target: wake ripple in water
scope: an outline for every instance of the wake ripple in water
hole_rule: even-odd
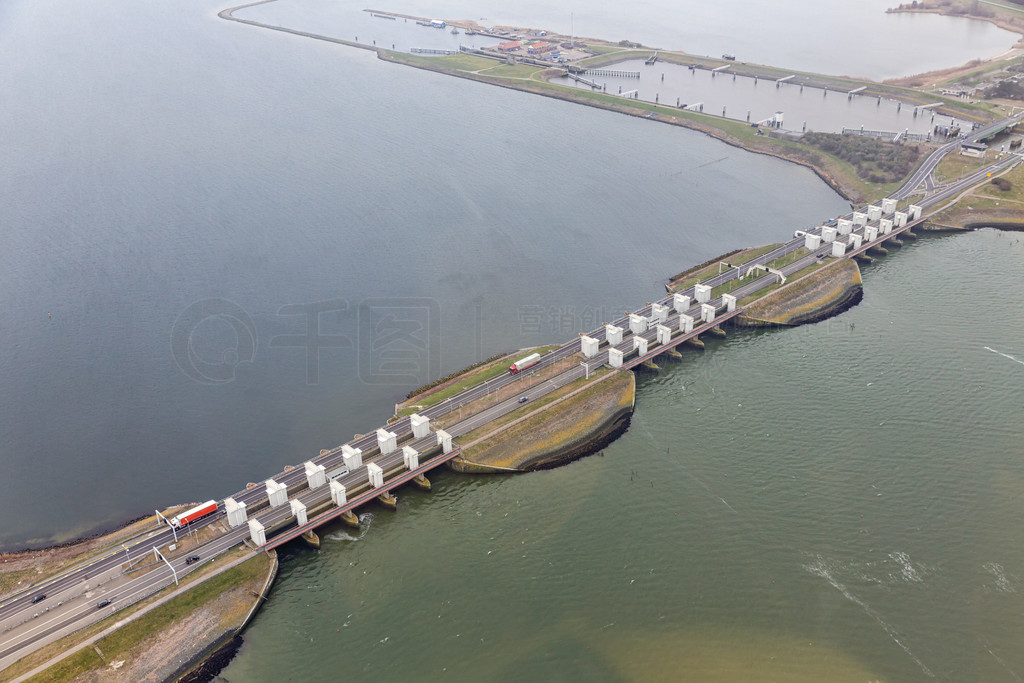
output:
[[[1021,364],[1024,365],[1024,361],[1018,359],[1012,355],[1004,353],[986,346],[985,345],[985,349],[1002,356],[1006,358]]]
[[[804,566],[805,570],[812,574],[823,578],[846,598],[857,605],[881,627],[886,633],[921,669],[928,676],[934,678],[934,674],[930,670],[910,649],[900,638],[895,628],[890,625],[872,608],[865,602],[850,592],[847,587],[834,578],[824,558],[818,555],[813,563]]]
[[[1011,579],[1017,579],[1011,575],[1009,578],[1001,564],[989,562],[982,565],[985,570],[995,578],[995,583],[994,590],[1005,593],[1017,593],[1016,587]],[[988,584],[984,588],[989,589]]]
[[[335,531],[324,536],[324,540],[333,541],[357,541],[362,539],[367,532],[373,519],[373,513],[365,513],[358,516],[360,524],[358,533],[354,534],[343,529]]]

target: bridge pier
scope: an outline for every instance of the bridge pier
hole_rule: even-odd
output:
[[[321,549],[321,541],[317,534],[311,529],[301,535],[302,540],[315,549]]]
[[[341,514],[338,519],[349,527],[358,529],[360,525],[358,518],[353,511],[349,510]]]
[[[702,351],[706,348],[703,342],[698,336],[694,336],[685,342],[696,349]]]
[[[432,489],[430,481],[422,474],[413,479],[412,482],[416,487],[424,491],[431,491]]]
[[[669,359],[675,361],[681,361],[683,357],[681,353],[675,348],[672,348],[665,351],[663,355]]]
[[[727,336],[725,331],[719,326],[716,326],[709,329],[707,333],[713,336],[723,338]]]
[[[379,496],[378,495],[377,501],[384,507],[391,510],[397,510],[397,498],[389,492],[385,492]]]

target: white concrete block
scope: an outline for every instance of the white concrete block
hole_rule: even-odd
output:
[[[853,221],[846,219],[839,219],[835,227],[838,235],[846,235],[851,233],[853,225]]]
[[[642,356],[648,354],[648,340],[642,337],[636,336],[633,339],[633,346],[635,350],[638,350],[638,355]]]
[[[289,500],[289,503],[291,508],[292,514],[296,519],[298,525],[300,526],[304,525],[308,522],[306,506],[300,501],[296,499]]]
[[[735,310],[737,300],[735,296],[728,294],[722,294],[723,303],[725,304],[727,313]]]
[[[894,213],[896,209],[897,204],[897,200],[892,198],[883,198],[881,202],[882,213],[885,215],[890,215]]]
[[[581,351],[586,358],[591,358],[598,354],[599,340],[585,335],[581,335]]]
[[[606,336],[606,340],[610,345],[614,346],[622,343],[623,332],[623,328],[609,324],[605,324]]]
[[[415,413],[410,416],[411,425],[414,438],[419,439],[427,436],[430,432],[430,418]]]
[[[698,303],[705,303],[710,300],[712,288],[710,285],[696,284],[694,287],[694,292],[695,298]]]
[[[915,205],[910,205],[908,208],[908,219],[912,221],[920,218],[922,214],[922,207]]]
[[[889,219],[882,219],[880,222],[880,231],[882,235],[887,235],[892,232],[893,226],[893,221]]]
[[[707,322],[714,322],[716,314],[716,309],[712,304],[703,303],[701,306],[701,317],[702,321]]]
[[[893,215],[893,224],[897,227],[903,227],[907,221],[908,215],[904,212],[897,211]]]
[[[277,507],[285,504],[288,500],[287,487],[271,479],[265,481],[269,503],[271,507]]]
[[[833,241],[832,244],[832,256],[837,258],[842,257],[845,255],[847,245],[843,242],[839,241]]]
[[[629,325],[630,329],[633,334],[640,334],[646,331],[648,327],[648,320],[644,317],[630,312],[629,317]]]
[[[335,480],[331,480],[330,483],[331,497],[334,504],[339,507],[347,504],[347,495],[346,486]]]
[[[854,212],[852,217],[854,225],[863,226],[868,222],[867,214],[859,212]]]
[[[228,520],[229,526],[233,528],[239,526],[247,521],[246,504],[237,502],[234,498],[230,497],[224,500],[224,505]]]
[[[437,443],[442,446],[442,453],[448,453],[453,450],[452,437],[450,434],[443,430],[439,429],[435,431],[437,438]]]
[[[805,237],[805,248],[811,251],[815,250],[819,248],[821,244],[821,239],[822,239],[820,235],[806,234]]]
[[[621,367],[623,363],[623,351],[613,348],[609,348],[608,352],[609,354],[609,359],[608,363],[610,367],[615,368]]]
[[[418,453],[414,448],[407,446],[402,447],[404,465],[407,469],[411,470],[419,468]]]
[[[309,488],[314,489],[318,488],[326,483],[326,477],[325,468],[321,465],[315,464],[310,461],[304,462],[304,468]]]
[[[667,321],[670,309],[665,305],[655,303],[651,304],[652,316],[657,318],[658,322],[663,323]]]
[[[685,314],[680,314],[679,319],[679,331],[685,334],[691,332],[693,329],[694,323],[694,319],[692,316]]]
[[[258,548],[266,544],[265,529],[263,525],[256,519],[248,520],[248,524],[252,541]]]
[[[342,446],[342,451],[344,464],[349,470],[351,472],[362,465],[362,449],[354,448],[346,444]]]
[[[686,313],[691,306],[690,296],[677,293],[673,294],[673,304],[674,310],[678,313]]]
[[[858,234],[851,234],[849,246],[855,250],[860,248],[862,244],[862,235]]]
[[[868,207],[867,213],[869,222],[872,222],[880,220],[882,213],[882,208],[879,206],[872,205]]]
[[[656,328],[658,344],[663,345],[670,343],[672,336],[672,332],[671,328],[664,325],[658,325]]]
[[[864,237],[865,241],[869,242],[873,241],[877,239],[878,233],[878,228],[873,226],[865,227]]]
[[[381,453],[385,455],[395,451],[397,448],[397,435],[382,428],[376,430],[376,434]]]
[[[821,238],[824,243],[834,242],[837,236],[837,229],[833,227],[826,227],[822,229],[822,233]]]
[[[371,462],[366,465],[368,481],[372,488],[378,488],[382,487],[384,483],[383,476],[383,471],[381,467],[375,463]]]

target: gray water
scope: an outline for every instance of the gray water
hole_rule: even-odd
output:
[[[220,497],[382,422],[394,400],[421,381],[506,349],[563,339],[659,294],[664,277],[732,248],[776,239],[844,210],[845,203],[804,169],[739,151],[692,132],[388,64],[366,53],[219,21],[215,3],[15,2],[0,5],[0,58],[6,93],[0,104],[0,300],[4,310],[0,364],[0,544],[10,547],[74,537],[169,503]],[[327,528],[323,553],[289,550],[280,582],[226,678],[233,680],[362,676],[540,679],[719,678],[1011,680],[1021,675],[1020,427],[1021,322],[991,302],[1019,302],[1020,243],[999,232],[922,241],[869,270],[866,302],[830,323],[784,332],[738,336],[639,386],[637,414],[627,435],[603,452],[562,469],[514,478],[435,477],[436,494],[402,493],[398,515],[370,511],[362,534]],[[408,344],[388,348],[385,321],[402,316]],[[965,297],[984,303],[954,317],[950,307]],[[307,342],[307,312],[324,340]]]
[[[969,129],[968,123],[927,111],[915,114],[913,105],[905,105],[893,99],[859,95],[849,96],[846,92],[807,87],[787,82],[778,84],[772,79],[758,79],[702,69],[691,70],[685,66],[663,62],[648,66],[642,58],[609,65],[610,69],[642,74],[639,79],[618,76],[586,75],[586,79],[603,86],[606,93],[618,94],[635,92],[636,99],[672,106],[687,106],[694,110],[700,102],[703,112],[752,123],[764,122],[780,111],[784,114],[782,127],[789,130],[841,133],[844,128],[923,134],[931,134],[935,126],[959,125]],[[561,84],[591,90],[591,86],[563,77],[554,80]]]
[[[376,4],[371,8],[429,18],[474,20],[485,26],[503,25],[553,30],[563,34],[616,41],[629,40],[664,49],[683,50],[691,54],[717,57],[729,52],[739,60],[805,71],[880,80],[956,66],[977,58],[990,58],[1007,51],[1020,36],[983,21],[926,14],[885,14],[885,10],[900,3],[889,0],[795,0],[767,5],[756,0],[725,0],[718,2],[678,2],[651,0],[641,3],[568,4],[526,0],[509,3],[498,0],[394,0],[385,4]],[[359,43],[416,47],[445,47],[454,49],[468,38],[408,23],[404,27],[362,11],[368,6],[351,0],[288,0],[242,10],[237,16],[348,39],[359,37]]]
[[[836,681],[1014,681],[1024,674],[1024,548],[1019,520],[1024,509],[1024,431],[1018,421],[1024,382],[1024,327],[1019,316],[978,313],[950,316],[950,283],[982,300],[999,296],[1018,303],[1024,295],[1019,281],[1006,282],[1024,260],[1024,239],[1014,234],[987,231],[914,242],[865,270],[864,302],[826,323],[789,330],[736,335],[638,382],[637,409],[627,434],[597,455],[553,471],[485,479],[446,474],[433,477],[434,493],[399,491],[400,511],[369,510],[358,533],[337,526],[322,529],[322,551],[285,548],[281,579],[223,680],[326,680],[341,669],[353,680]]]

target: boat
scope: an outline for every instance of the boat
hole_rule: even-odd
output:
[[[453,27],[451,31],[451,34],[456,35],[460,33],[458,29],[455,27]]]

